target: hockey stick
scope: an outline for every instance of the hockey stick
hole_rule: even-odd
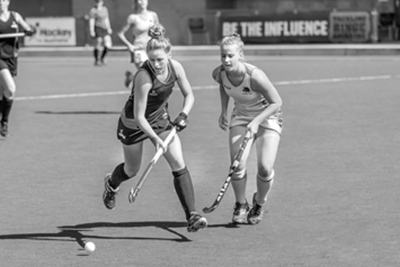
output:
[[[230,184],[232,175],[238,166],[239,164],[244,151],[247,146],[248,141],[251,139],[251,132],[249,131],[248,130],[239,148],[238,152],[237,152],[231,165],[229,173],[223,184],[222,188],[220,189],[219,193],[214,202],[210,207],[204,207],[202,212],[209,213],[213,211],[218,207],[228,188]]]
[[[25,33],[24,32],[20,32],[18,33],[14,33],[0,34],[0,39],[11,38],[24,37],[25,35]]]
[[[152,159],[149,163],[139,180],[136,186],[136,187],[131,189],[129,194],[128,197],[130,203],[133,203],[142,187],[145,180],[156,163],[163,153],[164,153],[162,148],[159,148],[156,153]],[[168,135],[164,141],[165,144],[169,144],[176,133],[177,132],[176,127],[173,127],[171,131]]]

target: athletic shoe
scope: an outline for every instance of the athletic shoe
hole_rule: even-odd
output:
[[[254,225],[259,224],[262,219],[264,213],[266,213],[266,212],[261,205],[257,204],[256,199],[255,201],[256,193],[254,193],[253,198],[253,205],[248,214],[247,219],[249,224]]]
[[[196,232],[200,229],[207,227],[208,223],[205,217],[202,216],[196,212],[192,212],[190,217],[187,223],[187,231],[190,232]]]
[[[8,127],[8,123],[4,122],[2,122],[1,125],[0,131],[0,135],[4,137],[8,137],[9,136]]]
[[[129,88],[133,80],[134,76],[132,72],[128,71],[126,71],[125,74],[125,78],[124,83],[125,87],[131,89]]]
[[[234,210],[232,218],[232,223],[235,224],[246,224],[247,222],[247,212],[248,214],[250,207],[246,200],[246,203],[240,203],[236,202],[234,208]]]
[[[107,208],[112,210],[114,209],[116,204],[115,197],[119,188],[115,189],[111,186],[109,182],[111,178],[111,174],[107,174],[104,180],[105,182],[105,189],[103,195],[103,200],[104,204]]]

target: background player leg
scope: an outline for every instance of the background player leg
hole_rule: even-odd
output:
[[[0,72],[0,83],[2,90],[1,113],[2,115],[0,123],[0,134],[4,137],[8,137],[9,135],[8,129],[9,115],[13,104],[13,100],[15,93],[16,89],[16,85],[12,76],[9,70],[7,69],[2,69]]]
[[[97,37],[96,40],[96,42],[94,50],[94,56],[95,60],[94,64],[95,66],[99,66],[100,64],[100,53],[102,50],[102,39],[101,37]]]
[[[111,38],[109,35],[107,35],[103,37],[103,49],[100,60],[101,62],[101,64],[106,65],[105,58],[107,54],[109,49],[112,47],[112,43]]]

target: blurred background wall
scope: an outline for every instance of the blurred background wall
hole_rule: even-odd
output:
[[[247,16],[266,14],[277,14],[289,12],[296,12],[337,11],[365,11],[370,12],[375,9],[379,15],[380,27],[382,31],[389,27],[395,27],[396,34],[400,25],[400,15],[399,0],[149,0],[149,9],[157,12],[161,22],[167,30],[167,35],[174,45],[207,44],[214,44],[220,39],[216,31],[219,17],[225,14]],[[77,45],[84,45],[90,43],[87,30],[87,15],[90,9],[94,4],[94,0],[11,0],[11,9],[15,10],[25,17],[46,17],[71,16],[76,18]],[[114,45],[121,45],[116,33],[125,22],[127,17],[132,11],[132,0],[104,0],[105,4],[109,9],[111,22],[114,32],[113,37]]]

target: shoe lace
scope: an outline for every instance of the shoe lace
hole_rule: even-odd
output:
[[[106,190],[106,192],[107,198],[111,199],[112,198],[116,195],[117,195],[117,190],[113,189],[109,183],[107,183]]]
[[[237,203],[239,202],[235,203],[234,210],[233,214],[236,215],[240,215],[241,212],[246,210],[247,207],[247,203]]]
[[[193,224],[195,222],[202,217],[201,216],[201,215],[197,213],[193,213],[189,219],[188,222],[189,220],[189,224]]]
[[[263,213],[263,209],[262,206],[261,206],[257,204],[255,205],[253,211],[254,209],[254,214],[257,215],[257,216],[262,214]]]

